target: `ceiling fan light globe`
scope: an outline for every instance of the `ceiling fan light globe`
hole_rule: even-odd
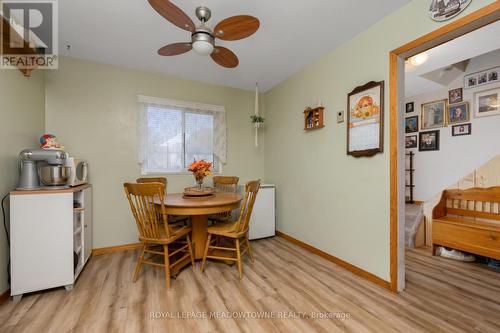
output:
[[[213,52],[214,48],[213,44],[207,41],[195,41],[192,45],[194,51],[199,54],[202,55],[209,55]]]

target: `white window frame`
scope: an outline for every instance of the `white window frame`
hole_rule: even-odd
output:
[[[185,160],[186,156],[185,149],[186,144],[185,137],[185,115],[191,111],[192,113],[201,112],[213,113],[218,112],[225,112],[225,108],[221,106],[199,103],[161,98],[138,95],[138,101],[140,104],[140,119],[142,130],[139,131],[139,140],[142,141],[145,146],[139,148],[139,162],[141,165],[141,175],[160,175],[164,174],[175,175],[190,175],[191,173],[187,171]],[[148,171],[146,163],[147,155],[147,140],[148,136],[147,119],[147,109],[149,105],[154,105],[163,107],[167,109],[170,108],[182,112],[182,152],[181,163],[185,170],[171,171]],[[218,174],[222,173],[222,168],[223,164],[214,152],[214,162],[213,173]],[[214,127],[215,125],[215,118],[214,120]]]

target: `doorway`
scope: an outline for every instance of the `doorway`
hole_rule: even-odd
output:
[[[406,60],[435,47],[495,22],[500,19],[500,2],[496,2],[411,42],[400,47],[390,52],[390,184],[390,267],[391,289],[395,292],[404,290],[405,284],[405,204],[406,199],[405,190],[405,114],[404,92],[405,64]]]

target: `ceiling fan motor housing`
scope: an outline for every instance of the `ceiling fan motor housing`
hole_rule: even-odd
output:
[[[192,43],[198,42],[199,41],[208,42],[212,44],[213,46],[214,42],[214,38],[212,32],[209,28],[202,26],[196,29],[196,30],[192,35]]]
[[[201,6],[196,8],[196,15],[199,20],[203,22],[207,22],[211,17],[211,11],[210,9],[206,7]]]
[[[205,55],[211,54],[214,49],[214,45],[215,41],[211,30],[204,26],[202,26],[197,28],[195,32],[193,33],[191,38],[192,46],[195,51],[200,54]]]

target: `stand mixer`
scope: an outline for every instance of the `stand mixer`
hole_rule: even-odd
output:
[[[66,188],[70,173],[70,168],[66,166],[66,153],[61,150],[27,149],[21,152],[19,156],[21,160],[21,171],[19,183],[17,190],[57,189],[60,188]]]

